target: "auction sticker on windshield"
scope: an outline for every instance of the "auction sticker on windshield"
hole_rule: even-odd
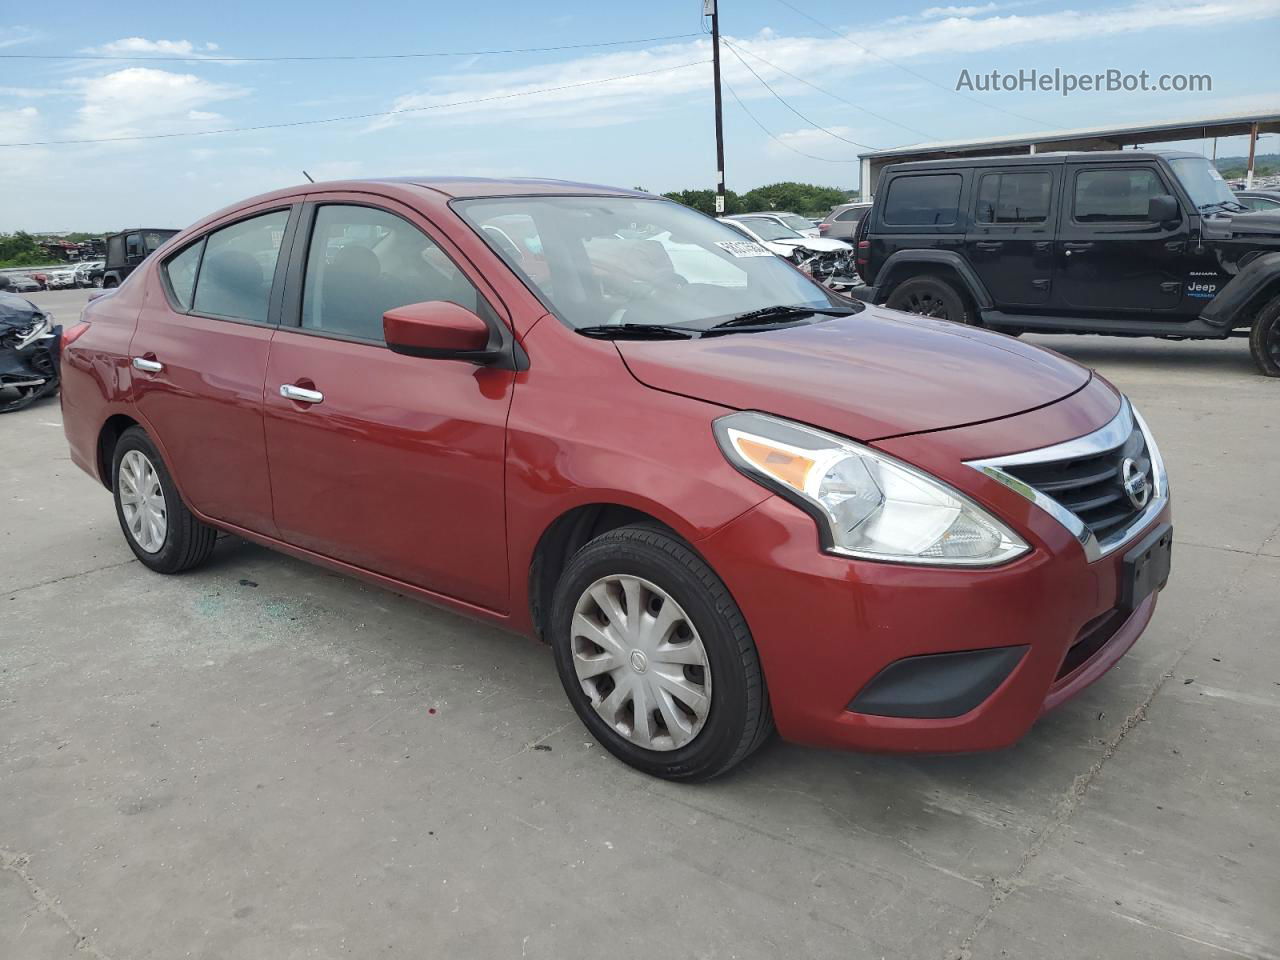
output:
[[[736,258],[759,257],[769,257],[773,255],[769,250],[755,242],[754,241],[722,241],[715,243]]]

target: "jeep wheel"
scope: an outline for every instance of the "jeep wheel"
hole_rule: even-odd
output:
[[[963,324],[974,324],[974,318],[962,296],[946,281],[928,276],[909,279],[898,286],[891,294],[886,303],[887,307],[905,312],[952,321]]]
[[[1271,377],[1280,377],[1280,295],[1265,304],[1255,318],[1250,331],[1250,349],[1256,364],[1263,375]]]

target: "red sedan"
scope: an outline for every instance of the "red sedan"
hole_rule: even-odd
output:
[[[218,529],[548,641],[571,704],[598,740],[627,763],[668,779],[706,779],[740,762],[776,728],[788,740],[856,749],[939,752],[1003,747],[1022,736],[1038,716],[1105,673],[1145,629],[1168,574],[1171,538],[1167,476],[1142,417],[1106,382],[1070,361],[1002,335],[844,300],[724,225],[674,203],[635,192],[552,181],[455,179],[340,182],[285,189],[225,209],[172,238],[117,290],[94,300],[62,343],[64,421],[73,459],[113,493],[124,536],[141,563],[162,574],[189,570],[210,556]]]

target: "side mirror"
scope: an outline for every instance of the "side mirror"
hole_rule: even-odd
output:
[[[490,348],[490,329],[488,324],[472,311],[448,301],[428,301],[401,306],[385,312],[383,316],[384,341],[392,352],[410,356],[441,359],[460,359],[478,363],[486,363],[497,358],[499,351]]]
[[[1166,194],[1154,196],[1149,199],[1147,219],[1153,222],[1163,222],[1179,220],[1181,216],[1178,203],[1175,197]]]

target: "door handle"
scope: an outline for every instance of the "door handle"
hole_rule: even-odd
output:
[[[164,368],[162,363],[145,357],[134,357],[131,361],[132,367],[137,370],[150,373],[157,373],[162,372]]]
[[[280,385],[279,392],[282,397],[302,403],[313,404],[321,403],[325,397],[319,391],[296,386],[291,384]]]
[[[978,249],[986,251],[992,251],[1001,249],[1004,244],[1000,241],[978,241],[974,244]]]
[[[1068,253],[1088,250],[1093,247],[1093,243],[1089,242],[1067,242],[1062,245],[1067,254]]]
[[[1037,252],[1049,252],[1052,248],[1052,241],[1038,241],[1034,243],[1034,250]]]

